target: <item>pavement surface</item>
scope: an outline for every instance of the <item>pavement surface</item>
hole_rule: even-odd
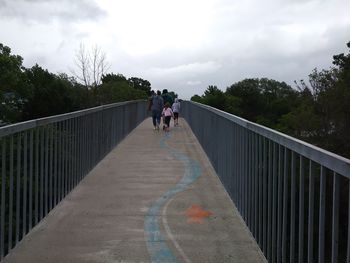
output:
[[[107,263],[168,262],[267,262],[214,171],[199,143],[184,120],[180,119],[178,127],[172,127],[169,133],[153,131],[151,119],[147,119],[133,131],[82,180],[80,184],[29,233],[3,261],[8,263],[21,262],[31,263],[48,262],[56,263],[83,262],[92,263],[103,262]]]

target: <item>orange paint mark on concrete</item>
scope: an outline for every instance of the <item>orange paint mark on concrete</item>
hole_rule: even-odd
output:
[[[197,205],[193,205],[187,209],[186,210],[186,214],[188,218],[187,221],[187,223],[197,223],[202,224],[203,222],[203,218],[211,216],[213,213],[209,211],[204,210],[201,206]]]

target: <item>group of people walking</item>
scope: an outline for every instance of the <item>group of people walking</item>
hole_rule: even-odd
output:
[[[170,122],[172,117],[174,120],[174,126],[178,126],[178,121],[180,109],[180,103],[177,98],[173,99],[165,88],[162,93],[158,90],[156,94],[153,90],[149,102],[149,109],[152,113],[152,120],[154,129],[159,131],[160,127],[161,120],[163,117],[163,130],[169,133],[170,127]]]

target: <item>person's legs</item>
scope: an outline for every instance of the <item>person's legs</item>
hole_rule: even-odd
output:
[[[159,111],[158,110],[156,118],[157,124],[156,124],[158,131],[159,129],[159,127],[161,119],[161,112]]]
[[[153,110],[152,111],[152,120],[154,128],[155,130],[156,128],[156,123],[157,115],[157,111]]]
[[[177,126],[178,124],[178,113],[176,112],[174,112],[174,126]]]
[[[165,126],[166,124],[165,130],[167,131],[171,130],[169,129],[170,125],[171,116],[167,116],[166,118],[165,116]]]

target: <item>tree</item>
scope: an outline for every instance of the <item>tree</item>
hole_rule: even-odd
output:
[[[240,102],[239,107],[242,113],[242,117],[251,121],[256,121],[256,117],[262,112],[263,108],[263,100],[259,86],[259,79],[246,79],[241,81],[234,84],[227,88],[225,94],[240,98]]]
[[[84,84],[87,89],[96,89],[101,83],[101,79],[103,76],[109,69],[109,63],[107,62],[106,55],[99,46],[94,46],[90,51],[86,49],[83,43],[81,43],[78,51],[76,52],[75,63],[80,73],[75,73],[73,70],[73,75]]]
[[[282,123],[286,126],[290,126],[289,131],[299,138],[346,157],[350,157],[350,133],[349,135],[350,126],[350,53],[344,55],[343,53],[332,57],[334,66],[327,70],[322,70],[314,69],[309,76],[309,85],[302,81],[297,87],[300,92],[301,104],[288,115],[283,117]],[[350,48],[350,42],[346,45]]]
[[[133,88],[141,90],[145,92],[148,96],[151,95],[151,85],[149,81],[144,79],[135,77],[132,77],[128,79],[129,83],[131,84]]]
[[[103,84],[110,82],[119,82],[117,81],[125,82],[127,81],[126,77],[124,75],[117,73],[119,74],[110,73],[109,74],[103,75],[101,80]]]
[[[115,74],[111,73],[102,77],[102,83],[99,88],[96,92],[96,98],[100,104],[105,104],[117,102],[124,101],[139,99],[147,99],[147,93],[143,90],[134,88],[130,83],[130,81],[126,79],[126,77],[121,74]]]
[[[65,113],[80,108],[79,106],[75,107],[72,96],[73,85],[65,75],[58,76],[45,70],[36,64],[36,65],[29,69],[24,70],[30,84],[30,94],[27,101],[24,112],[25,119],[32,119]]]
[[[25,75],[23,72],[24,67],[22,66],[23,58],[18,55],[12,55],[9,47],[4,45],[0,43],[0,114],[0,120],[6,123],[11,123],[16,122],[21,120],[22,116],[23,107],[26,101],[27,95],[28,97],[27,83]]]
[[[235,107],[232,109],[232,102],[228,104],[231,108],[231,112],[251,121],[253,121],[266,126],[274,128],[277,124],[281,116],[289,112],[294,107],[294,103],[297,96],[297,92],[284,82],[280,82],[275,80],[265,78],[245,79],[234,84],[227,88],[225,92],[226,96],[234,96]]]
[[[204,103],[202,101],[201,95],[200,97],[198,94],[194,94],[196,95],[192,96],[190,100],[193,101],[200,103]]]
[[[225,109],[225,96],[223,92],[215,86],[214,85],[210,85],[204,92],[204,94],[202,97],[202,103],[209,105],[218,109],[223,110]]]

